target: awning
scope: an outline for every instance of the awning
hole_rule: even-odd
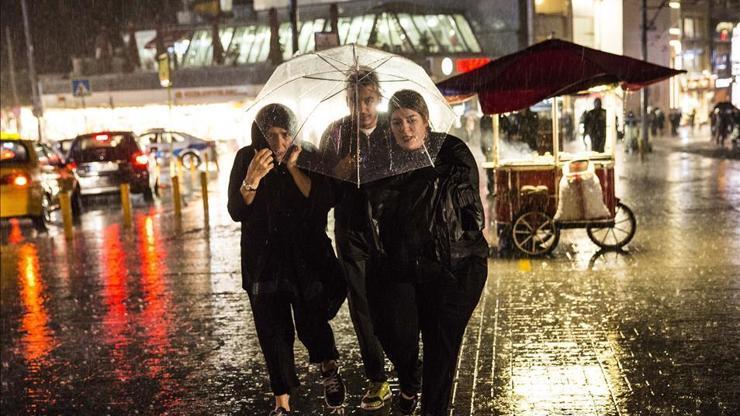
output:
[[[462,96],[477,93],[484,113],[495,114],[518,110],[529,107],[545,99],[561,95],[573,94],[596,86],[612,84],[620,85],[627,90],[636,90],[653,83],[661,81],[684,72],[637,59],[605,52],[557,39],[547,40],[515,53],[498,58],[483,66],[474,70],[448,79],[436,84],[444,96]]]

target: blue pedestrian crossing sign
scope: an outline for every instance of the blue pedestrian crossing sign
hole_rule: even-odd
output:
[[[88,96],[92,93],[90,81],[89,79],[74,79],[71,81],[72,85],[72,90],[73,96],[79,97]]]

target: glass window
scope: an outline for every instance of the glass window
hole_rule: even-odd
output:
[[[308,20],[302,24],[299,31],[298,44],[298,48],[301,53],[305,53],[309,38],[313,38],[313,31],[314,33],[313,27],[314,21]]]
[[[459,32],[463,39],[467,47],[470,52],[480,53],[481,49],[479,44],[467,20],[463,15],[457,14],[455,18]]]
[[[222,50],[226,51],[230,45],[232,39],[234,34],[235,28],[233,27],[220,28],[219,35],[222,47]]]
[[[286,60],[290,59],[293,53],[292,46],[292,31],[290,23],[282,23],[279,29],[280,44],[283,52],[283,59]]]
[[[266,59],[269,54],[270,30],[268,26],[261,26],[257,29],[257,33],[255,39],[255,44],[250,54],[250,58],[249,62],[253,63],[266,61]]]
[[[360,31],[357,36],[356,43],[362,45],[368,45],[369,40],[375,21],[375,15],[365,15],[362,19],[362,23]]]
[[[255,63],[258,59],[261,54],[263,46],[266,42],[268,50],[269,48],[269,29],[264,26],[256,26],[254,33],[251,37],[252,41],[252,46],[246,61],[246,63]]]
[[[410,15],[406,13],[398,13],[398,20],[405,33],[408,37],[410,42],[414,45],[418,46],[421,45],[420,40],[420,36],[419,32],[416,27],[413,23]]]
[[[684,25],[683,32],[685,37],[690,39],[694,39],[695,37],[695,19],[691,18],[684,18],[683,23],[684,21]]]
[[[424,16],[416,15],[413,16],[413,20],[420,34],[419,44],[421,47],[421,52],[426,53],[439,53],[440,49],[439,45],[432,32],[430,27],[427,23],[427,21]],[[434,21],[436,25],[436,18]]]
[[[237,62],[240,64],[246,64],[248,60],[251,51],[254,45],[256,26],[249,26],[244,28],[245,29],[241,37],[238,57]],[[232,43],[238,40],[234,39]]]
[[[184,138],[178,133],[170,132],[172,133],[166,133],[164,134],[169,134],[170,138],[170,140],[177,143],[181,143],[184,142]]]
[[[234,65],[238,62],[243,42],[244,35],[248,28],[246,27],[235,27],[232,33],[232,38],[230,43],[227,49],[225,49],[225,63],[228,65]]]
[[[383,13],[378,19],[376,26],[377,35],[376,44],[378,48],[395,53],[414,53],[414,48],[406,37],[405,33],[393,14],[389,13]]]
[[[363,22],[364,16],[359,16],[353,18],[350,24],[350,28],[344,42],[345,44],[354,43],[358,43],[357,38],[362,30],[363,26]]]
[[[18,141],[4,141],[0,143],[0,164],[24,163],[29,161],[29,153],[25,145]]]
[[[338,32],[340,44],[345,44],[346,42],[347,36],[349,32],[351,24],[349,23],[351,22],[350,18],[343,17],[338,19]]]
[[[313,21],[313,28],[308,36],[308,42],[304,48],[303,43],[300,48],[301,52],[305,53],[316,49],[316,40],[313,35],[313,34],[317,32],[324,32],[324,25],[327,21],[324,19],[317,19]],[[303,33],[301,30],[301,36]]]
[[[193,36],[188,49],[184,57],[183,62],[183,67],[195,67],[210,64],[212,57],[212,43],[210,29],[202,29],[194,32]]]

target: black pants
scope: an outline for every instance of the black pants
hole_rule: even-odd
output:
[[[423,415],[446,415],[449,410],[452,385],[460,348],[466,326],[480,298],[487,275],[487,259],[472,258],[453,272],[455,279],[429,279],[421,283],[392,281],[369,285],[369,299],[378,336],[389,358],[393,363],[398,373],[401,390],[406,394],[417,393],[421,384],[422,395],[421,406]],[[424,348],[424,366],[419,365],[419,335],[420,331]],[[423,385],[419,380],[423,374]]]
[[[275,395],[287,394],[300,384],[296,374],[293,348],[296,333],[309,352],[309,362],[317,363],[338,358],[333,332],[327,320],[319,313],[303,307],[300,302],[296,302],[292,294],[284,292],[276,292],[269,294],[261,294],[257,296],[249,296],[255,325],[259,341],[267,366],[272,390]]]
[[[348,303],[350,314],[357,337],[366,377],[370,380],[376,382],[386,381],[383,349],[375,334],[372,321],[368,302],[366,285],[370,259],[370,244],[368,240],[368,233],[349,230],[337,227],[335,234],[338,254],[346,278],[348,295]]]

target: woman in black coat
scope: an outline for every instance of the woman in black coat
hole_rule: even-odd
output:
[[[296,130],[295,118],[288,108],[278,104],[270,104],[260,110],[252,127],[252,144],[237,151],[231,174],[228,190],[228,210],[233,220],[241,223],[241,251],[242,285],[249,298],[256,330],[268,370],[272,390],[275,396],[275,408],[270,415],[289,415],[289,393],[300,384],[296,375],[293,351],[295,333],[308,350],[310,362],[320,364],[327,407],[342,407],[345,390],[336,362],[338,356],[333,333],[328,321],[337,313],[346,293],[343,278],[329,239],[325,233],[327,214],[331,204],[331,187],[319,176],[306,173],[296,166],[297,158],[309,156],[298,146],[292,146],[292,137]]]
[[[391,138],[395,150],[391,156],[391,172],[405,172],[374,183],[368,192],[380,247],[383,253],[373,280],[368,282],[368,295],[378,337],[398,373],[401,390],[399,405],[402,415],[412,415],[417,403],[421,372],[423,376],[421,404],[422,415],[448,415],[451,389],[458,356],[465,328],[480,298],[487,275],[487,244],[482,233],[484,216],[479,194],[478,170],[474,158],[465,144],[459,138],[430,131],[428,109],[422,95],[410,90],[403,90],[394,94],[389,103]],[[411,170],[415,167],[429,165],[431,147],[439,149],[432,166]],[[424,346],[424,365],[419,362],[419,332]]]

